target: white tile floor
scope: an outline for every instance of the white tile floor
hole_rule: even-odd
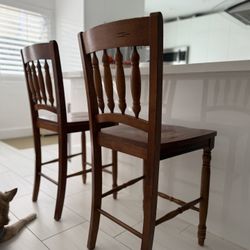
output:
[[[62,218],[61,222],[56,222],[53,218],[55,202],[56,189],[55,185],[45,180],[42,181],[38,202],[34,204],[31,200],[33,177],[33,166],[34,158],[33,149],[18,150],[0,142],[0,190],[4,191],[18,186],[18,193],[10,207],[10,215],[11,223],[31,213],[36,212],[38,217],[35,221],[30,224],[17,236],[10,241],[0,245],[0,250],[41,250],[45,249],[60,250],[82,250],[87,249],[86,245],[89,223],[91,191],[90,177],[88,183],[83,185],[80,177],[72,178],[68,180],[67,190]],[[157,227],[154,240],[154,250],[196,250],[200,249],[219,250],[242,250],[244,249],[218,237],[208,232],[205,248],[197,246],[196,227],[180,219],[176,218]],[[140,240],[106,218],[101,217],[101,222],[96,249],[113,250],[140,249]],[[111,197],[107,197],[102,204],[105,210],[109,211],[119,218],[126,221],[130,225],[140,230],[142,226],[142,222],[141,203],[140,196],[130,195],[126,192],[120,192],[118,201],[114,201]],[[55,145],[45,147],[44,156],[49,159],[56,151]],[[46,171],[51,175],[56,177],[57,172],[55,166],[50,166]],[[70,164],[70,168],[75,169],[80,167],[80,160],[73,160]],[[110,177],[105,175],[105,188],[108,188]],[[141,187],[139,183],[134,188],[139,190]],[[164,214],[159,209],[158,214]]]

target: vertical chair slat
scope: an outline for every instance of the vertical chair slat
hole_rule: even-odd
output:
[[[132,56],[131,59],[132,68],[131,77],[131,91],[133,100],[133,104],[132,108],[136,118],[138,119],[141,108],[140,102],[141,90],[141,77],[140,73],[139,64],[140,57],[135,46],[133,50]]]
[[[112,114],[114,110],[114,107],[113,90],[112,78],[109,61],[108,55],[106,50],[104,50],[102,59],[104,70],[104,85],[107,97],[107,104]]]
[[[36,95],[36,93],[33,85],[32,74],[31,69],[29,63],[27,63],[26,69],[27,73],[29,88],[31,93],[32,99],[35,103],[37,102]]]
[[[42,98],[45,104],[47,103],[47,99],[45,87],[44,82],[43,76],[41,68],[41,65],[38,59],[37,63],[38,75],[38,79],[42,95]]]
[[[45,60],[44,69],[45,67],[45,75],[46,85],[49,97],[49,101],[50,101],[52,107],[54,105],[54,101],[53,92],[51,79],[49,70],[49,66],[47,62],[47,60]]]
[[[34,62],[32,60],[31,72],[32,70],[32,76],[34,87],[36,94],[36,98],[41,104],[42,97],[41,99],[40,88],[38,81],[36,70]]]
[[[123,115],[125,113],[126,107],[125,92],[126,94],[125,83],[125,79],[123,65],[123,57],[119,47],[117,49],[115,58],[116,64],[116,83],[119,99],[119,107]]]
[[[92,63],[93,71],[94,80],[96,95],[97,95],[97,99],[98,105],[102,112],[103,114],[104,112],[105,105],[104,102],[103,98],[102,81],[99,66],[98,57],[97,59],[96,53],[93,53]]]

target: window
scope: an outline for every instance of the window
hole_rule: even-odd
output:
[[[49,37],[50,29],[50,17],[37,13],[25,10],[4,5],[0,4],[0,74],[18,74],[22,73],[23,69],[21,60],[20,51],[22,48],[28,45],[41,42],[48,41]]]

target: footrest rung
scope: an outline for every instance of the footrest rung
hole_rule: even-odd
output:
[[[45,162],[41,163],[41,165],[45,165],[57,162],[59,161],[59,158],[58,158]],[[70,159],[77,156],[81,155],[83,153],[78,153],[74,154],[67,156],[67,159]]]
[[[145,177],[143,176],[136,178],[129,181],[110,190],[105,193],[102,194],[102,198],[114,193],[119,191],[131,185],[132,185],[141,180]]]
[[[72,174],[67,175],[67,179],[68,178],[80,175],[85,174],[83,173],[88,173],[92,171],[92,169],[88,169],[84,171],[80,171]]]
[[[73,154],[66,157],[69,159],[83,154],[81,153],[77,153],[75,154]]]
[[[168,213],[162,217],[156,220],[155,225],[157,225],[161,224],[161,223],[171,219],[178,215],[178,214],[182,213],[187,210],[189,209],[201,201],[201,198],[199,198],[197,199],[192,201],[180,207],[175,210],[172,211]]]
[[[101,209],[98,209],[98,210],[101,214],[105,216],[116,223],[129,231],[138,237],[142,239],[142,234],[130,226],[113,216],[105,211]]]
[[[179,199],[177,199],[174,197],[173,197],[161,192],[158,192],[158,196],[164,199],[166,199],[177,204],[182,206],[188,203],[186,203],[186,202]],[[194,206],[189,208],[195,211],[199,212],[199,208],[198,208]]]
[[[110,174],[112,174],[112,171],[109,170],[104,168],[103,171],[104,172]]]
[[[58,185],[58,182],[57,182],[53,179],[46,175],[42,173],[40,173],[40,177],[41,176],[48,180],[56,185]]]
[[[105,168],[109,167],[113,165],[112,163],[108,163],[110,164],[106,164],[101,167]]]

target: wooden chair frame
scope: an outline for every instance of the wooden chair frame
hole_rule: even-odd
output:
[[[214,145],[215,131],[191,129],[174,126],[162,126],[161,122],[162,108],[162,78],[163,64],[162,60],[163,42],[163,21],[161,13],[153,13],[148,17],[136,18],[107,23],[78,34],[83,66],[90,118],[90,128],[92,144],[93,180],[92,210],[90,224],[88,243],[89,250],[95,248],[101,213],[102,214],[142,239],[141,250],[152,250],[155,226],[174,217],[189,208],[200,212],[200,220],[198,234],[199,244],[203,246],[206,232],[206,222],[208,202],[211,151]],[[201,192],[200,198],[190,202],[185,202],[157,191],[158,189],[159,167],[160,160],[190,152],[199,149],[204,149]],[[101,208],[102,198],[140,181],[143,180],[144,198],[143,204],[144,212],[143,229],[142,233],[129,226]],[[101,156],[101,150],[102,146],[141,158],[143,162],[143,175],[119,186],[105,193],[102,193],[102,178],[100,168],[102,163]],[[150,50],[149,75],[149,91],[148,120],[139,117],[141,108],[140,101],[141,84],[139,62],[139,55],[135,46],[149,46]],[[134,49],[131,58],[131,92],[133,103],[132,108],[134,116],[126,113],[125,82],[121,53],[119,47],[132,46]],[[116,83],[119,101],[120,113],[114,111],[113,87],[112,78],[108,61],[107,52],[108,48],[117,48],[116,57]],[[181,207],[156,220],[157,196],[170,200],[182,206]],[[101,76],[96,52],[103,50],[103,78],[105,93],[107,97],[107,106],[105,107],[104,102]],[[114,122],[118,125],[108,129],[101,129],[100,125],[107,122]],[[170,135],[173,131],[178,138],[173,139]],[[130,131],[135,131],[134,136],[130,136]],[[200,209],[194,206],[200,202]]]
[[[40,185],[41,176],[45,178],[58,186],[55,212],[54,216],[55,220],[60,220],[62,213],[65,196],[67,178],[82,175],[83,183],[86,183],[86,174],[92,171],[91,168],[86,169],[86,165],[92,166],[86,160],[86,141],[85,134],[89,129],[89,125],[88,114],[83,114],[82,119],[70,120],[67,117],[62,73],[58,47],[56,41],[51,41],[48,43],[36,44],[26,47],[21,51],[30,106],[32,122],[35,154],[35,174],[33,194],[33,201],[37,201]],[[42,162],[42,150],[40,136],[41,129],[52,131],[58,135],[58,158],[46,162]],[[81,142],[82,152],[75,154],[68,155],[68,135],[77,132],[81,132]],[[82,155],[82,171],[70,174],[67,174],[67,161],[78,155]],[[104,170],[113,173],[113,186],[117,187],[117,152],[112,150],[112,163],[102,166]],[[53,163],[58,161],[58,181],[54,180],[42,172],[42,166]],[[54,116],[52,120],[49,115],[43,117],[38,113],[42,110],[48,112]],[[105,169],[112,165],[112,172]],[[116,192],[113,197],[116,198]],[[53,76],[50,75],[53,71]]]

